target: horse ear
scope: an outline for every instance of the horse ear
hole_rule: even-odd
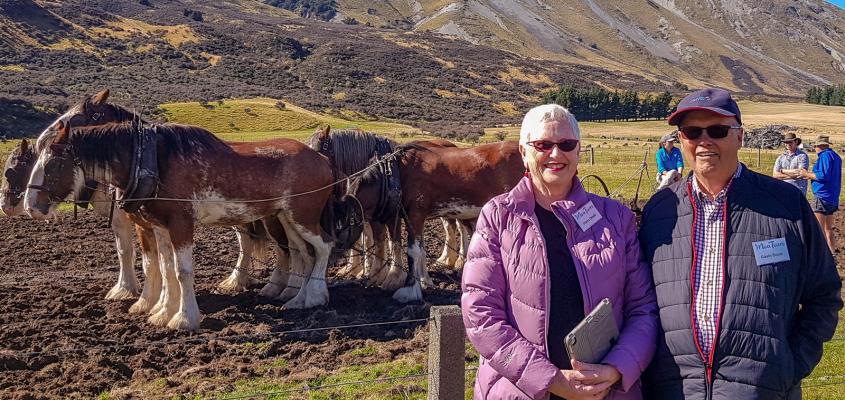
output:
[[[323,139],[328,138],[330,134],[330,125],[327,125],[323,130],[321,133],[320,138]]]
[[[101,105],[105,103],[109,96],[109,89],[104,89],[104,90],[100,92],[93,96],[92,100],[92,104],[95,105]]]
[[[19,145],[22,153],[23,153],[27,152],[29,144],[29,143],[26,139],[22,139],[22,140]]]
[[[70,128],[69,124],[66,124],[62,121],[58,121],[57,125],[57,129],[58,133],[54,139],[52,144],[61,144],[65,142],[70,132],[69,133]]]

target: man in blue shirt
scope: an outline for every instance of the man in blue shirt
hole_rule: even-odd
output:
[[[800,173],[802,177],[812,180],[812,189],[814,196],[812,208],[821,226],[830,249],[833,251],[835,243],[833,229],[833,215],[838,209],[841,186],[841,179],[842,161],[839,155],[831,149],[828,136],[820,136],[814,145],[818,153],[818,158],[811,173],[803,168]]]
[[[675,170],[682,176],[684,165],[680,149],[674,147],[674,143],[678,139],[671,133],[661,137],[660,146],[656,153],[656,160],[658,172],[657,181],[661,182],[664,175],[674,170]]]

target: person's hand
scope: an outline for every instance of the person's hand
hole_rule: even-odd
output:
[[[796,170],[797,172],[797,177],[805,178],[809,178],[809,175],[808,177],[809,172],[805,169],[804,168],[800,168]]]
[[[583,385],[588,385],[596,387],[604,387],[606,392],[613,385],[620,381],[622,377],[620,372],[613,365],[597,364],[592,364],[578,361],[573,359],[571,363],[573,367],[578,373],[575,378]]]
[[[549,390],[551,393],[569,400],[599,400],[604,398],[607,394],[612,384],[607,382],[595,384],[587,384],[581,380],[587,378],[582,372],[575,370],[560,370],[560,372],[553,381]]]

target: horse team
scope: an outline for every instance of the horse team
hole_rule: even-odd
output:
[[[474,222],[482,205],[495,195],[506,192],[518,182],[524,170],[516,142],[492,143],[464,149],[444,140],[420,141],[401,144],[368,132],[319,130],[306,144],[290,139],[276,139],[254,142],[225,142],[200,127],[172,124],[152,124],[123,107],[109,103],[107,90],[82,100],[48,127],[34,143],[24,139],[7,159],[0,201],[5,215],[27,214],[36,219],[53,219],[58,204],[67,199],[90,202],[98,215],[110,216],[120,265],[118,281],[105,298],[119,300],[137,298],[129,313],[149,314],[148,322],[173,329],[196,330],[202,321],[194,292],[193,233],[196,225],[233,226],[241,251],[232,274],[218,286],[226,291],[242,291],[254,282],[247,272],[249,264],[272,248],[277,260],[270,280],[258,293],[284,301],[284,308],[299,309],[328,304],[327,269],[350,252],[349,263],[340,272],[366,278],[382,288],[394,291],[394,299],[403,302],[422,300],[422,289],[431,286],[422,239],[424,220],[441,216],[448,237],[439,263],[460,268],[462,258],[455,248],[465,253]],[[143,289],[134,272],[133,228],[138,239],[144,276]]]

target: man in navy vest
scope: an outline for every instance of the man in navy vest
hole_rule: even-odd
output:
[[[822,356],[823,342],[831,339],[837,325],[841,285],[832,256],[814,214],[801,192],[787,183],[752,171],[737,161],[743,135],[741,112],[729,92],[721,89],[702,89],[684,98],[667,122],[678,127],[683,154],[692,171],[676,189],[657,192],[644,208],[640,236],[644,259],[651,263],[661,322],[657,353],[644,378],[645,399],[801,399],[801,380],[810,374]]]

